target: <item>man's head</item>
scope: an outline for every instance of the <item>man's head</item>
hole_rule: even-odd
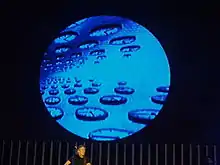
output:
[[[86,151],[86,147],[83,145],[79,145],[77,148],[77,154],[80,155],[78,156],[83,158],[84,156]]]

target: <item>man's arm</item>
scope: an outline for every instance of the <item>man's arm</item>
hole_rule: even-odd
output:
[[[64,165],[70,165],[71,163],[70,159],[69,161],[68,159]]]
[[[64,165],[70,165],[72,162],[74,158],[74,155],[66,161]]]
[[[86,158],[86,165],[91,165],[91,164],[88,158]]]

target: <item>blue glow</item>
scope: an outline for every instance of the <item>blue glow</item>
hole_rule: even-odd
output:
[[[55,39],[54,42],[57,43],[62,43],[60,44],[64,43],[67,43],[73,40],[77,37],[77,34],[73,33],[74,34],[69,33],[71,34],[61,34],[61,36]]]
[[[130,20],[114,16],[99,16],[84,19],[73,24],[64,29],[56,39],[52,42],[44,56],[41,66],[40,75],[40,92],[44,103],[52,117],[63,127],[67,130],[81,137],[94,140],[117,140],[131,135],[147,126],[158,114],[167,98],[169,92],[170,78],[170,70],[166,54],[159,42],[146,28]]]

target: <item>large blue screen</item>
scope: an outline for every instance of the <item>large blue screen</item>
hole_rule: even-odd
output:
[[[147,126],[158,114],[162,108],[169,92],[170,78],[170,69],[166,54],[159,42],[146,28],[128,19],[115,16],[96,16],[81,20],[69,26],[60,33],[49,46],[44,55],[40,70],[40,90],[44,104],[51,115],[62,127],[74,134],[83,138],[101,141],[108,141],[122,139],[135,133]]]

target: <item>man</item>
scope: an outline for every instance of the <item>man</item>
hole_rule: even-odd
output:
[[[72,162],[72,165],[91,165],[91,163],[89,163],[89,161],[87,157],[85,155],[86,151],[86,147],[84,145],[80,145],[80,147],[79,145],[77,149],[76,147],[76,154],[74,155],[68,160],[67,161],[64,165],[70,165]]]

